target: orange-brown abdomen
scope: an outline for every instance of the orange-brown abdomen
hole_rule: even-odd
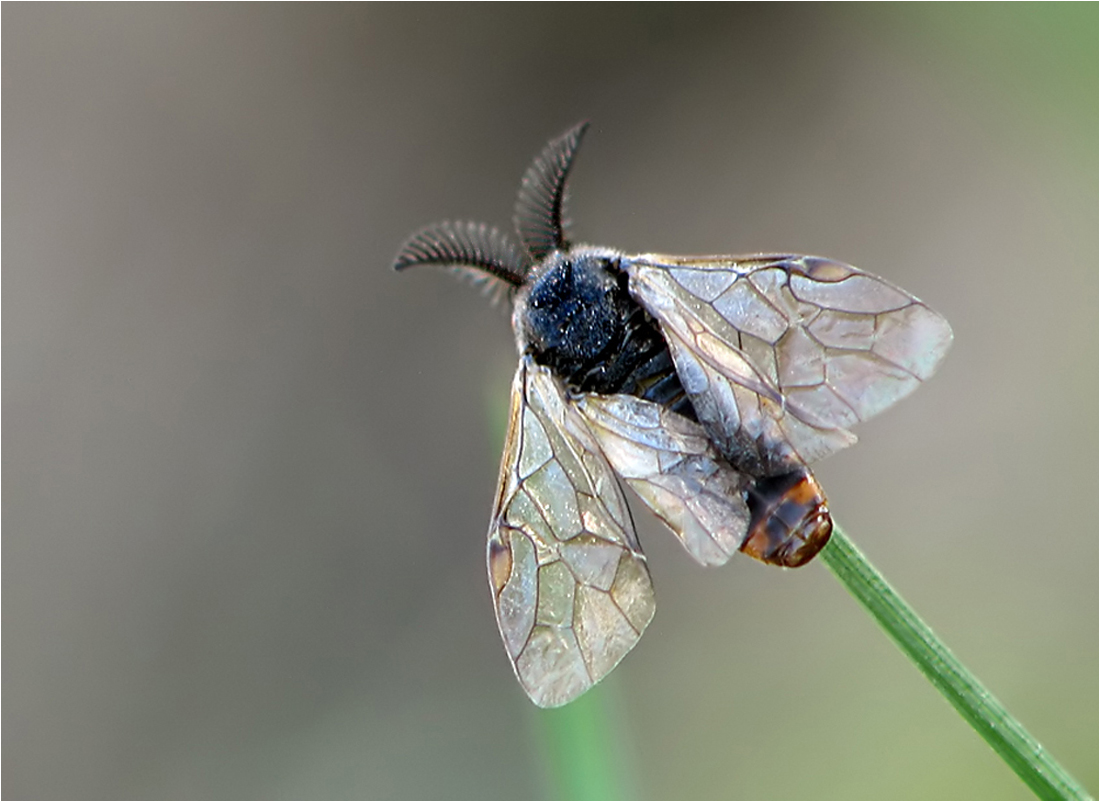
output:
[[[803,467],[786,474],[757,480],[748,491],[747,501],[751,516],[748,533],[740,548],[742,552],[764,562],[785,567],[798,567],[812,559],[827,543],[832,531],[832,523],[823,491],[809,470]]]

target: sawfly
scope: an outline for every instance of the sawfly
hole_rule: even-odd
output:
[[[702,256],[630,255],[605,247],[572,244],[566,237],[563,210],[566,180],[588,123],[579,124],[548,144],[522,179],[513,219],[520,243],[484,223],[440,223],[420,229],[400,249],[394,268],[439,264],[476,276],[510,300],[519,363],[512,386],[508,429],[488,538],[488,573],[499,630],[519,682],[536,705],[553,708],[575,699],[612,670],[638,640],[656,611],[651,580],[622,488],[624,482],[670,528],[692,557],[704,565],[723,565],[737,550],[773,566],[800,567],[826,545],[833,527],[825,495],[807,465],[855,443],[850,428],[899,401],[935,372],[953,340],[947,321],[916,298],[877,276],[826,258],[795,255]]]

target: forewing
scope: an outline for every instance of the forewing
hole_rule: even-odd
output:
[[[703,426],[658,404],[629,395],[607,395],[585,394],[572,402],[617,474],[625,480],[650,509],[668,525],[694,559],[705,565],[723,565],[742,545],[749,525],[750,515],[743,494],[749,481],[733,469],[718,453]]]
[[[488,539],[488,570],[500,632],[520,683],[537,706],[552,707],[570,702],[609,672],[636,643],[655,612],[651,578],[622,492],[610,466],[581,424],[566,419],[577,414],[567,406],[560,385],[548,371],[524,357],[514,378],[509,428],[501,469],[500,485]]]
[[[880,278],[841,263],[809,256],[695,257],[644,255],[622,261],[630,275],[632,295],[660,322],[686,390],[712,409],[713,420],[696,406],[701,420],[733,430],[762,414],[773,422],[756,423],[759,427],[777,426],[802,461],[816,460],[856,441],[847,429],[899,401],[935,372],[951,343],[952,333],[947,321],[916,298]]]

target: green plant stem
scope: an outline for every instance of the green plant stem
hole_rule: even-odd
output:
[[[636,795],[631,792],[624,761],[628,745],[624,742],[628,735],[615,725],[622,719],[615,715],[613,700],[609,699],[609,688],[606,681],[563,708],[536,711],[546,763],[546,774],[550,784],[548,798],[570,800],[600,800],[627,799]]]
[[[959,661],[886,581],[838,526],[834,526],[832,538],[821,554],[825,564],[929,680],[1033,792],[1041,799],[1090,799],[1087,791],[1055,761],[1025,729]]]

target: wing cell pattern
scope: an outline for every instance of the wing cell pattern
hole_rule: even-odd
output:
[[[610,465],[581,423],[566,421],[576,414],[568,404],[558,381],[545,369],[526,358],[522,359],[513,384],[509,429],[502,465],[499,491],[488,540],[488,565],[499,629],[518,678],[532,700],[541,707],[555,707],[571,701],[609,672],[636,643],[655,612],[651,580],[624,497]]]
[[[659,320],[681,378],[699,416],[727,455],[751,451],[759,438],[787,440],[791,452],[777,462],[796,460],[804,463],[821,458],[856,442],[848,428],[869,418],[902,399],[933,374],[951,344],[952,333],[947,321],[914,297],[879,278],[838,262],[804,256],[690,257],[647,255],[624,259],[634,297]],[[767,473],[783,466],[758,466]]]
[[[576,408],[617,474],[622,477],[651,510],[668,525],[694,559],[705,565],[722,565],[739,549],[745,537],[751,517],[743,493],[751,482],[733,469],[718,453],[702,426],[658,404],[629,395],[611,395],[584,394],[575,402]]]

